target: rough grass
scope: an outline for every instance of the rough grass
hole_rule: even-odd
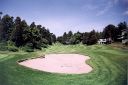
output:
[[[0,52],[0,85],[127,85],[127,62],[126,64],[128,57],[128,51],[117,48],[119,49],[117,49],[110,46],[105,45],[101,45],[85,46],[80,44],[76,45],[68,45],[54,44],[54,45],[42,50],[43,51],[39,51],[31,53],[18,52],[14,53],[6,52]],[[72,75],[68,74],[56,74],[34,70],[21,66],[16,63],[18,60],[32,57],[37,56],[44,54],[50,54],[53,53],[76,53],[90,56],[91,58],[91,60],[87,61],[88,64],[92,66],[94,70],[91,72],[87,74],[76,74]]]

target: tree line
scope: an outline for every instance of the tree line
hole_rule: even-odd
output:
[[[109,39],[107,38],[111,39],[112,42],[120,42],[122,41],[121,36],[122,38],[122,30],[127,29],[128,29],[127,23],[125,22],[121,22],[116,26],[112,24],[107,25],[103,30],[104,31],[100,32],[93,30],[89,32],[82,32],[84,33],[79,32],[79,31],[73,34],[72,31],[69,31],[67,34],[65,31],[63,35],[58,37],[57,40],[59,42],[63,44],[77,44],[81,43],[85,44],[90,45],[96,44],[99,39]]]
[[[101,32],[97,32],[94,30],[90,31],[92,32],[86,32],[82,33],[78,31],[79,32],[73,33],[71,32],[73,31],[69,31],[67,34],[66,32],[62,35],[64,36],[61,36],[57,37],[57,41],[63,44],[67,44],[65,45],[69,44],[73,44],[72,45],[81,43],[85,44],[90,45],[96,44],[98,39],[101,38],[102,34],[101,36]]]
[[[127,29],[128,27],[126,22],[121,22],[116,26],[112,24],[107,25],[103,30],[102,32],[98,32],[94,30],[93,30],[89,32],[82,32],[84,33],[77,31],[79,32],[74,33],[71,31],[67,32],[69,33],[64,32],[64,34],[62,36],[56,37],[56,35],[50,32],[49,29],[47,29],[41,25],[36,25],[35,22],[32,22],[29,26],[26,21],[21,19],[20,17],[16,17],[14,20],[14,17],[7,14],[6,15],[0,16],[0,41],[3,42],[4,42],[12,46],[21,47],[27,47],[33,49],[41,49],[43,47],[47,47],[47,45],[53,45],[51,44],[58,42],[67,45],[71,44],[72,45],[81,43],[89,45],[92,45],[97,43],[98,39],[105,38],[103,39],[111,38],[113,42],[121,42],[120,36],[121,38],[122,34],[122,30]],[[2,12],[0,12],[0,15],[2,15]]]
[[[20,17],[16,17],[16,19],[13,18],[15,17],[10,16],[7,14],[2,17],[0,17],[0,41],[3,42],[8,42],[12,44],[17,47],[21,47],[26,46],[32,49],[41,49],[43,47],[47,47],[47,45],[53,45],[51,44],[56,42],[56,38],[55,34],[51,33],[48,28],[47,30],[46,28],[41,26],[42,25],[36,25],[35,22],[32,22],[29,26],[26,21],[21,19]]]

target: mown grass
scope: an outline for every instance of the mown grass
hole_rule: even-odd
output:
[[[128,57],[128,51],[117,48],[117,49],[107,45],[101,45],[85,46],[80,44],[76,45],[70,45],[54,44],[54,45],[40,51],[30,53],[22,52],[13,52],[15,53],[9,52],[0,52],[0,85],[127,85],[127,62],[126,64]],[[87,74],[79,74],[75,75],[67,74],[59,74],[44,72],[36,70],[32,70],[32,69],[21,66],[17,64],[17,62],[18,60],[37,56],[44,54],[50,54],[52,53],[75,53],[85,55],[87,55],[91,57],[91,60],[88,60],[87,63],[93,67],[93,71]]]

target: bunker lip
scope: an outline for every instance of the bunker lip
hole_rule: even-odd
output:
[[[45,55],[45,57],[42,57],[31,59],[22,60],[18,62],[19,64],[30,68],[42,71],[54,73],[58,73],[71,74],[79,74],[88,73],[92,71],[92,67],[87,64],[86,63],[87,60],[91,58],[90,57],[78,54],[47,54],[49,55]]]

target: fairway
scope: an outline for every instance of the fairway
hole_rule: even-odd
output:
[[[80,44],[74,45],[69,45],[55,44],[51,46],[49,46],[49,47],[42,50],[43,51],[38,51],[29,53],[20,51],[21,52],[0,52],[0,85],[127,85],[127,70],[126,72],[127,66],[128,52],[127,50],[123,50],[119,48],[114,48],[108,45],[96,45],[88,46]],[[33,69],[22,66],[17,63],[17,61],[28,58],[37,57],[41,55],[45,55],[46,54],[79,54],[90,57],[90,60],[88,60],[85,62],[93,68],[93,69],[90,73],[76,74],[69,74],[57,73],[53,73],[45,72],[37,70],[33,70]]]

